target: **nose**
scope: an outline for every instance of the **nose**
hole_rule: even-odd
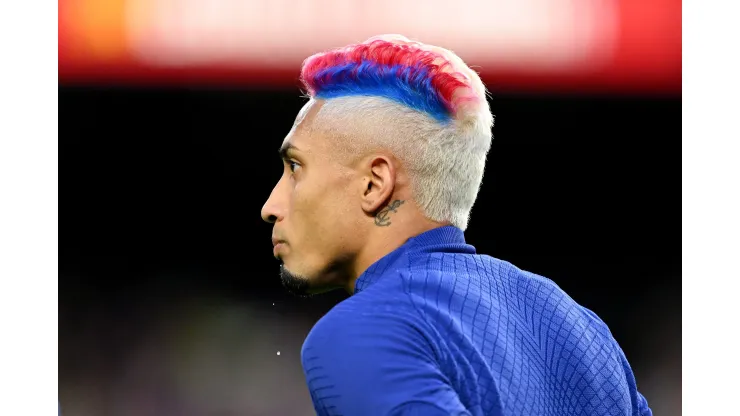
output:
[[[262,217],[262,219],[266,222],[273,224],[276,222],[277,222],[277,216],[271,214],[265,215],[263,212]]]
[[[277,198],[277,191],[279,187],[279,183],[273,190],[270,196],[263,206],[261,212],[261,216],[264,222],[273,224],[279,220],[283,218],[281,206],[279,202],[279,198]]]

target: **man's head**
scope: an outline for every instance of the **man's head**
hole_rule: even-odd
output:
[[[273,239],[275,254],[282,262],[282,281],[294,292],[318,292],[338,287],[352,289],[354,281],[368,266],[418,233],[446,224],[465,230],[482,178],[487,153],[490,147],[493,120],[486,98],[485,88],[477,75],[449,50],[410,41],[398,35],[374,37],[365,42],[312,56],[304,62],[301,77],[310,97],[280,148],[285,170],[262,210],[263,219],[274,224]]]

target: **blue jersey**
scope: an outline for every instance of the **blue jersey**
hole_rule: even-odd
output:
[[[462,230],[451,226],[444,226],[418,235],[368,268],[357,280],[355,293],[335,307],[313,327],[302,348],[302,364],[315,409],[319,415],[422,415],[426,416],[445,415],[538,415],[652,415],[645,399],[638,391],[633,373],[623,352],[605,324],[596,314],[578,304],[550,280],[486,255],[477,255],[474,246],[466,244]]]

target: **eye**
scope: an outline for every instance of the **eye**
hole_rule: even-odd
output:
[[[293,161],[288,161],[289,168],[292,173],[294,173],[299,166],[300,168],[300,166],[297,162]]]

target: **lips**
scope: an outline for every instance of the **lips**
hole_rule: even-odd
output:
[[[284,241],[275,239],[274,241],[273,239],[273,255],[275,258],[279,258],[279,253],[285,244]]]

